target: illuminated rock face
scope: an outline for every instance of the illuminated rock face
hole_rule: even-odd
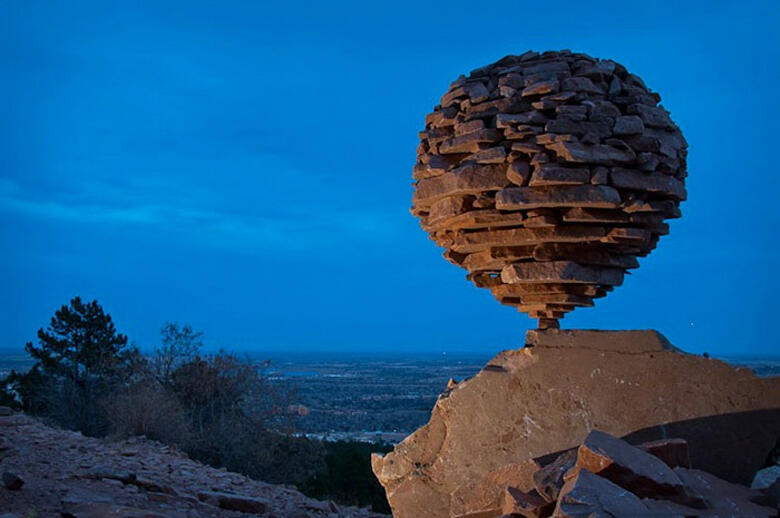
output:
[[[666,219],[680,217],[679,205],[685,198],[687,142],[660,103],[660,96],[648,89],[640,78],[614,62],[564,51],[509,56],[457,79],[426,119],[414,168],[415,188],[412,211],[434,242],[445,248],[445,259],[470,271],[467,277],[479,287],[488,288],[499,301],[539,319],[540,327],[558,327],[557,319],[578,306],[592,306],[594,300],[621,284],[626,270],[638,267],[637,257],[646,256],[668,230]]]
[[[391,453],[372,456],[372,469],[385,490],[395,518],[489,518],[519,511],[502,507],[507,487],[514,487],[526,495],[535,487],[546,502],[567,500],[558,494],[570,465],[550,465],[552,458],[584,441],[593,428],[627,440],[631,445],[679,437],[689,442],[689,452],[673,451],[678,445],[651,443],[644,447],[673,465],[696,468],[685,473],[695,478],[701,469],[733,483],[749,484],[774,448],[780,432],[780,377],[756,378],[750,369],[733,367],[717,360],[682,353],[655,331],[597,331],[548,329],[527,331],[525,348],[500,352],[476,376],[458,383],[451,382],[437,400],[428,423],[397,444]],[[643,476],[633,478],[615,469],[612,480],[641,493],[637,486],[651,481]],[[584,467],[605,477],[609,462],[582,457]],[[613,516],[662,516],[662,512],[639,514],[627,511]],[[755,512],[731,512],[726,516],[763,516]],[[533,476],[544,465],[546,476]],[[696,481],[684,480],[686,486]],[[556,517],[574,514],[557,513]]]

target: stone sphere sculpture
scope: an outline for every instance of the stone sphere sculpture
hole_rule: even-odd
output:
[[[593,301],[620,285],[627,270],[638,267],[637,257],[646,256],[669,229],[666,219],[680,217],[679,203],[685,199],[687,142],[660,102],[660,96],[618,63],[568,51],[511,55],[455,80],[432,113],[427,115],[418,147],[412,211],[434,242],[445,248],[445,259],[468,270],[468,277],[476,286],[487,288],[501,302],[539,319],[539,328],[558,328],[558,319],[578,306],[593,306]]]

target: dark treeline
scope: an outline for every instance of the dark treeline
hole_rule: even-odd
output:
[[[202,354],[202,334],[185,325],[169,323],[162,328],[160,344],[151,356],[145,356],[116,330],[111,318],[96,301],[86,303],[77,297],[56,311],[47,328],[38,330],[37,344],[27,343],[25,349],[36,362],[27,373],[12,372],[0,385],[0,404],[12,405],[55,425],[97,437],[123,437],[139,435],[177,447],[194,459],[272,483],[293,484],[307,495],[322,499],[329,498],[346,505],[371,506],[376,512],[390,512],[384,493],[370,470],[371,451],[388,451],[386,447],[354,442],[325,443],[294,435],[298,408],[291,393],[269,382],[265,372],[271,363],[254,364],[247,358],[223,351],[213,354]]]

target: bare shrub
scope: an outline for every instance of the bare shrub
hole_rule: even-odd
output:
[[[102,406],[110,422],[113,434],[120,437],[139,435],[168,444],[182,446],[188,443],[191,437],[187,416],[176,398],[154,383],[138,383],[125,392],[102,400]]]
[[[158,382],[167,388],[171,385],[173,372],[182,365],[192,361],[198,354],[203,344],[202,339],[203,333],[194,331],[190,325],[182,325],[172,322],[168,322],[161,329],[161,345],[155,350],[155,354],[149,359],[149,370]]]

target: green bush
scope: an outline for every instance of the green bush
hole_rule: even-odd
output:
[[[374,444],[348,441],[324,442],[326,471],[312,477],[298,488],[310,497],[321,499],[329,498],[342,504],[362,506],[370,505],[375,512],[390,513],[390,508],[385,496],[385,492],[373,474],[371,467],[371,453],[386,453],[392,450],[392,446],[384,444]]]

